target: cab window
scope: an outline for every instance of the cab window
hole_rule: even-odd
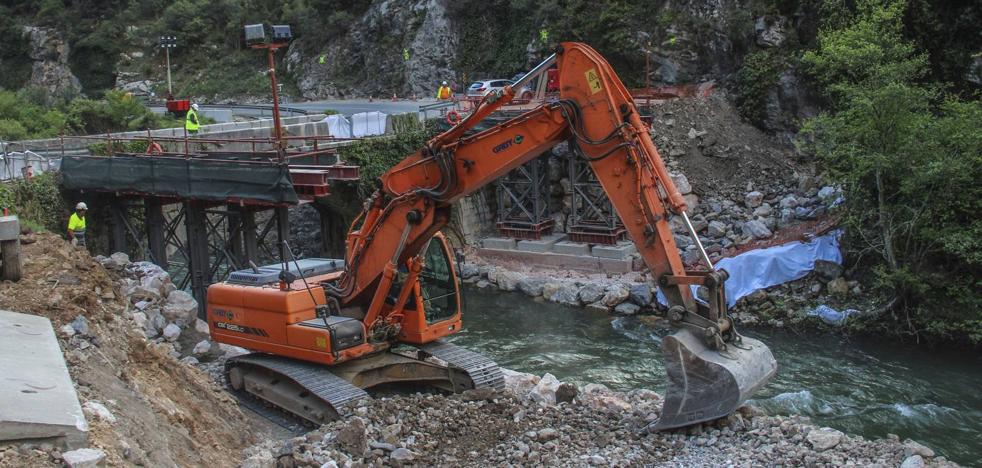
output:
[[[432,323],[448,319],[455,315],[458,309],[457,292],[457,284],[452,272],[450,260],[441,242],[435,239],[429,242],[424,259],[424,267],[420,274],[420,284],[421,298],[424,306],[426,322]]]

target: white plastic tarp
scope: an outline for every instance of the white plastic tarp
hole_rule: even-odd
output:
[[[0,181],[23,178],[25,167],[31,166],[34,176],[52,170],[57,170],[57,166],[52,164],[52,161],[48,158],[29,151],[23,152],[12,152],[4,153],[0,152]]]
[[[352,138],[352,127],[350,122],[342,114],[334,114],[326,117],[323,121],[327,123],[329,131],[329,135],[338,138]]]
[[[779,246],[749,251],[736,256],[722,259],[715,264],[716,269],[725,269],[730,275],[725,285],[728,306],[732,308],[739,299],[756,291],[802,278],[814,269],[815,261],[822,260],[842,264],[842,257],[838,241],[841,231],[836,231],[816,238],[806,243],[793,242]],[[662,293],[658,291],[658,302],[667,305],[667,301]]]
[[[360,137],[385,134],[387,115],[381,112],[374,111],[372,112],[359,113],[351,116],[352,126],[352,137]]]

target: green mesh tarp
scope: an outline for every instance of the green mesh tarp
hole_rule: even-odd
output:
[[[119,155],[112,157],[64,157],[61,164],[62,182],[65,189],[133,193],[194,199],[222,201],[232,198],[244,200],[277,204],[297,204],[298,198],[292,184],[287,167],[273,164],[250,164],[245,162],[210,159],[189,159],[165,157],[145,157]]]

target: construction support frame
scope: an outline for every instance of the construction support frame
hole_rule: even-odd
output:
[[[498,179],[496,186],[497,202],[497,228],[502,235],[521,239],[541,239],[542,236],[552,234],[555,221],[551,218],[548,206],[549,194],[551,186],[548,171],[548,152],[546,154],[530,161]]]
[[[570,241],[583,243],[613,245],[625,238],[626,231],[620,219],[586,158],[581,156],[580,151],[575,145],[570,145],[575,157],[569,158],[568,168],[572,191],[572,203],[571,210],[567,223],[567,233]]]
[[[176,287],[182,290],[189,289],[199,305],[198,316],[204,319],[207,303],[207,288],[211,284],[225,280],[230,272],[256,265],[292,260],[292,254],[286,250],[289,233],[289,207],[210,202],[146,196],[113,196],[108,204],[109,248],[111,252],[126,252],[132,254],[135,260],[146,260],[158,265],[170,274]],[[320,210],[322,228],[332,224],[329,213]]]

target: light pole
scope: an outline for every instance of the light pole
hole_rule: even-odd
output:
[[[285,145],[282,139],[282,131],[280,123],[278,88],[276,77],[274,54],[276,50],[286,45],[292,38],[292,33],[289,25],[271,25],[272,34],[269,40],[266,36],[266,27],[262,24],[245,25],[245,37],[247,46],[254,49],[266,49],[268,58],[268,73],[270,78],[273,102],[273,113],[274,137],[276,141],[278,155],[281,163],[286,163],[285,152]]]
[[[164,49],[165,51],[167,74],[168,93],[167,98],[169,100],[173,99],[170,61],[169,56],[169,50],[176,47],[176,36],[160,36],[160,47]]]

